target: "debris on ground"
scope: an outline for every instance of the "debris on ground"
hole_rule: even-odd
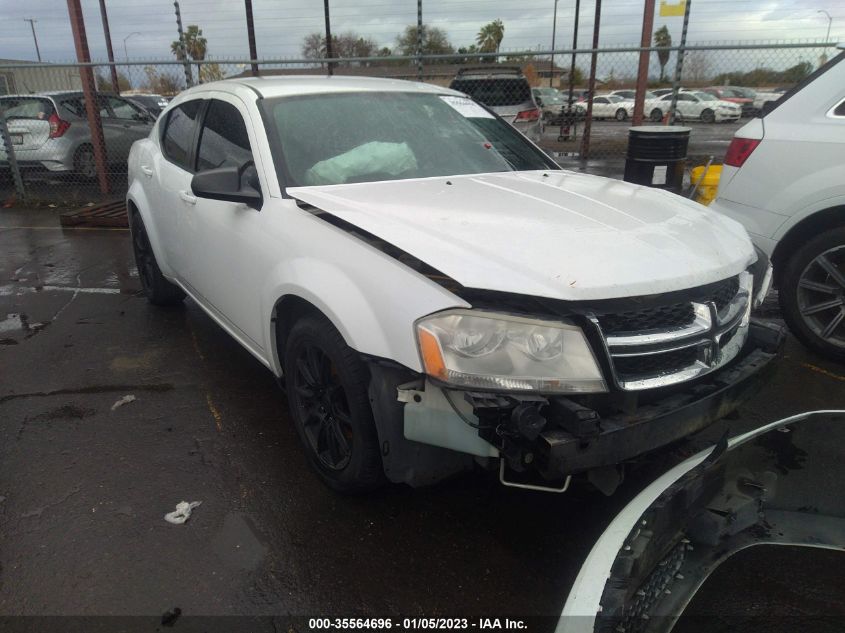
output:
[[[178,525],[186,522],[190,517],[193,509],[201,505],[201,501],[190,502],[182,501],[176,505],[176,511],[166,514],[164,518],[170,523]]]
[[[113,411],[120,407],[124,405],[132,402],[136,400],[136,396],[129,394],[124,396],[118,400],[112,405],[111,410]]]
[[[181,615],[181,610],[179,607],[175,607],[172,611],[167,611],[162,615],[161,620],[161,625],[167,627],[173,627],[176,621]]]

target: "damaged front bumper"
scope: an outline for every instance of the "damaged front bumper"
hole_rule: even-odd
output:
[[[741,354],[727,366],[698,380],[664,389],[645,391],[638,394],[622,393],[604,394],[600,397],[528,396],[509,393],[489,393],[447,390],[430,383],[409,385],[399,389],[399,400],[404,403],[404,435],[406,439],[484,458],[502,457],[502,466],[515,473],[538,474],[545,481],[558,481],[572,474],[616,465],[694,434],[727,415],[756,393],[769,378],[776,365],[774,361],[782,349],[785,337],[783,328],[752,320],[747,341]]]

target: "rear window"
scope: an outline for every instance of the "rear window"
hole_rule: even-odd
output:
[[[458,78],[453,81],[450,87],[455,90],[465,93],[477,101],[492,107],[514,105],[519,105],[532,100],[529,84],[524,78],[494,78],[466,79]]]
[[[50,115],[54,113],[54,108],[52,103],[49,99],[33,97],[13,97],[0,99],[0,106],[3,109],[6,120],[19,119],[23,119],[46,120]]]
[[[191,158],[191,153],[196,121],[202,101],[198,99],[183,103],[171,111],[168,115],[162,136],[162,149],[164,154],[170,161],[187,170],[192,171]]]

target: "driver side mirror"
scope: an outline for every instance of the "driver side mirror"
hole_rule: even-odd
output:
[[[234,166],[220,167],[199,172],[193,176],[191,183],[191,191],[198,197],[245,204],[246,205],[257,210],[261,209],[263,202],[263,197],[260,191],[257,174],[254,163],[250,162],[240,167]]]

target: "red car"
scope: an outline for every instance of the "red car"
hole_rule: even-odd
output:
[[[727,86],[713,87],[703,88],[702,91],[713,95],[722,100],[732,102],[740,105],[743,117],[755,116],[755,109],[753,103],[753,99],[746,96],[742,93],[740,89]]]

